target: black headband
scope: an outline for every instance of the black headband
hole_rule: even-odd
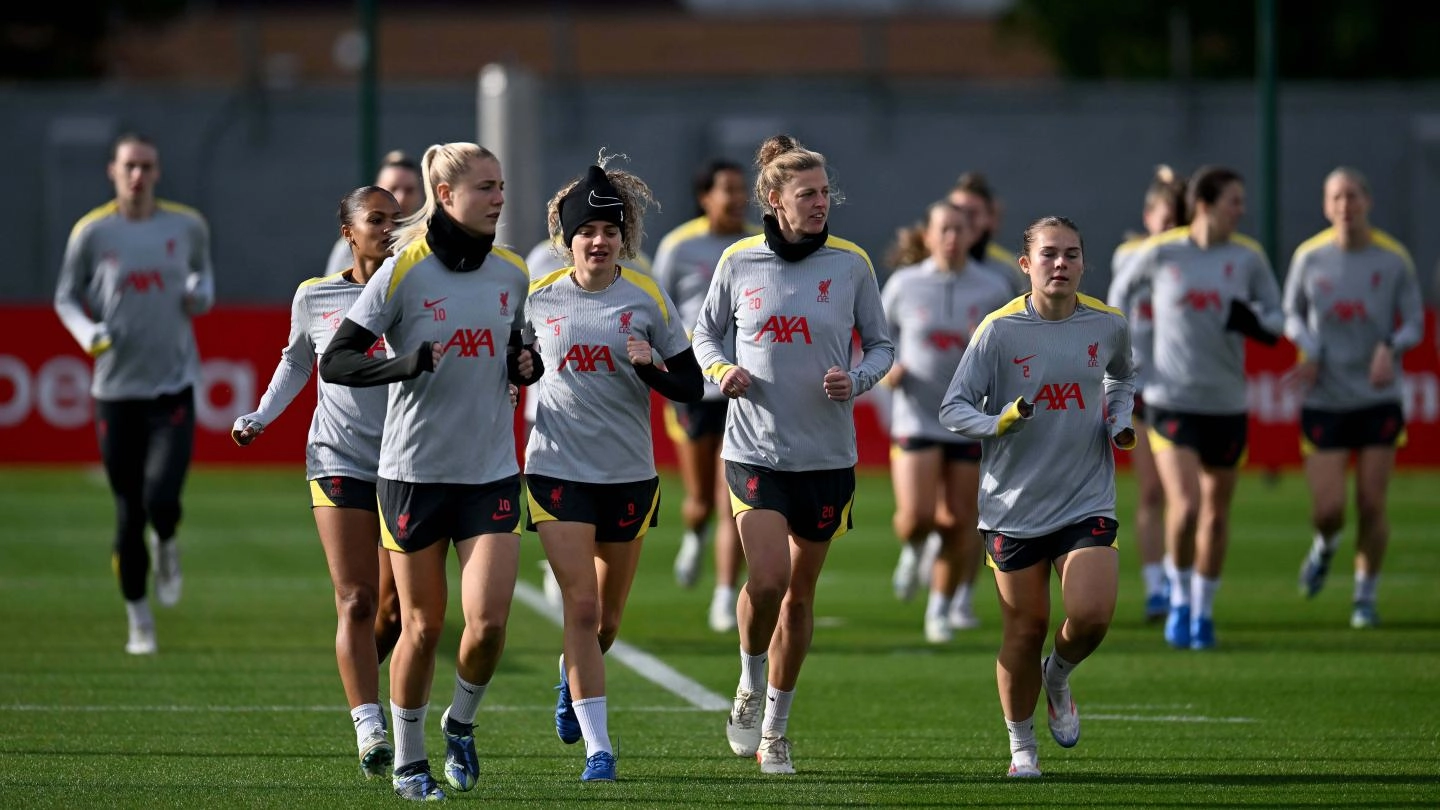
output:
[[[587,222],[598,220],[614,224],[624,229],[624,201],[600,166],[591,165],[583,179],[559,202],[559,215],[565,247],[569,247],[577,230]]]

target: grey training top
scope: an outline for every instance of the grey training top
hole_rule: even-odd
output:
[[[852,399],[870,389],[890,369],[894,356],[873,267],[867,254],[858,245],[832,235],[818,250],[798,262],[785,262],[769,247],[761,234],[732,243],[720,260],[693,333],[697,359],[708,380],[718,384],[732,366],[745,368],[753,379],[746,395],[733,401],[728,408],[722,458],[783,471],[829,470],[852,467],[858,461]],[[854,385],[851,401],[832,402],[824,393],[823,377],[832,366],[847,369]],[[852,345],[857,333],[863,356],[851,369]]]
[[[1236,233],[1228,241],[1202,248],[1191,239],[1188,225],[1152,236],[1139,250],[1134,269],[1111,296],[1124,312],[1136,307],[1148,294],[1153,314],[1153,368],[1143,392],[1146,405],[1196,414],[1242,414],[1247,412],[1247,390],[1244,365],[1245,337],[1225,328],[1232,299],[1250,306],[1263,328],[1278,335],[1283,329],[1284,316],[1280,306],[1280,290],[1263,250],[1254,240]]]
[[[892,399],[890,432],[893,437],[955,442],[957,438],[941,425],[937,414],[955,371],[976,328],[988,314],[1010,301],[1010,289],[996,276],[970,264],[958,271],[942,270],[929,258],[920,263],[898,269],[887,281],[881,293],[889,328],[896,350],[896,363],[905,369]]]
[[[1133,402],[1133,372],[1128,327],[1120,311],[1082,293],[1076,311],[1064,320],[1048,321],[1035,314],[1030,295],[1017,298],[985,319],[960,362],[939,414],[945,428],[982,442],[979,528],[1019,538],[1040,537],[1094,516],[1115,517],[1115,461],[1111,444],[1114,436],[1131,425]],[[1036,408],[1029,419],[1020,418],[1017,402],[1022,396]]]
[[[514,412],[509,399],[506,354],[508,340],[525,299],[529,278],[522,258],[497,245],[474,272],[454,272],[444,266],[423,239],[412,242],[383,264],[346,316],[368,331],[384,337],[388,356],[404,356],[416,352],[424,341],[437,341],[445,350],[438,367],[415,378],[390,384],[378,475],[384,479],[414,483],[478,484],[496,481],[518,473],[514,432]]]
[[[1146,243],[1147,237],[1138,237],[1126,241],[1117,247],[1112,257],[1111,274],[1111,284],[1106,296],[1108,304],[1124,312],[1130,325],[1133,361],[1135,365],[1137,390],[1142,390],[1148,379],[1153,362],[1153,309],[1147,288],[1133,301],[1127,302],[1120,300],[1121,293],[1132,283],[1130,277],[1135,271],[1138,259],[1142,254],[1139,249]]]
[[[310,424],[306,448],[306,477],[311,480],[323,477],[342,476],[375,482],[386,410],[387,387],[352,387],[329,383],[316,376],[317,402]],[[355,283],[342,273],[301,282],[292,300],[290,333],[285,349],[256,411],[243,417],[268,426],[278,418],[309,381],[329,341],[366,285]],[[383,338],[371,350],[371,355],[385,351]]]
[[[649,342],[657,364],[691,347],[671,300],[650,277],[626,267],[613,284],[593,293],[579,286],[565,268],[533,281],[526,305],[528,324],[535,333],[547,371],[529,393],[538,397],[536,421],[526,447],[525,473],[590,483],[623,483],[649,480],[656,475],[651,429],[650,389],[630,363],[626,347],[628,336]]]
[[[1396,239],[1377,229],[1371,229],[1372,243],[1359,251],[1344,251],[1336,242],[1333,227],[1300,244],[1293,257],[1283,293],[1287,335],[1307,357],[1318,361],[1318,378],[1304,400],[1305,407],[1337,411],[1352,410],[1379,404],[1401,402],[1401,357],[1423,339],[1424,319],[1421,294],[1410,254]],[[1378,344],[1388,340],[1393,347],[1395,378],[1389,385],[1377,389],[1368,382],[1371,359]]]
[[[191,207],[159,199],[154,214],[143,220],[126,219],[114,200],[91,211],[74,224],[65,251],[54,303],[61,321],[83,349],[95,356],[91,393],[98,400],[150,399],[180,391],[199,382],[200,362],[191,319],[208,311],[214,302],[214,290],[208,226],[203,216]],[[99,351],[108,336],[109,348]]]
[[[738,239],[761,232],[758,225],[747,225],[745,234],[717,235],[711,232],[708,218],[701,216],[682,224],[671,231],[660,242],[655,257],[653,275],[676,306],[680,322],[687,330],[692,331],[708,291],[717,265],[725,250]],[[706,382],[704,400],[719,401],[726,399],[717,384]]]

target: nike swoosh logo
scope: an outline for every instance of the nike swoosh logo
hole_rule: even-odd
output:
[[[763,287],[758,288],[748,289],[744,290],[743,294],[746,298],[754,295],[762,291],[767,288]]]
[[[459,687],[468,694],[474,695],[474,690],[471,689],[462,685]]]
[[[569,316],[561,316],[555,317],[547,317],[545,321],[547,325],[552,325],[567,318]]]
[[[827,528],[836,522],[832,519],[833,520],[821,521],[819,522],[817,528],[822,530]]]
[[[423,301],[423,306],[426,308],[431,308],[439,304],[448,299],[448,296],[431,301],[427,299]]]
[[[639,522],[642,518],[638,516],[632,518],[619,520],[618,525],[622,528],[627,528]]]
[[[1091,532],[1092,536],[1100,536],[1104,535],[1108,533],[1108,529],[1092,529]]]
[[[328,320],[329,319],[343,310],[343,308],[340,308],[326,313],[322,313],[322,319]]]
[[[492,520],[504,520],[513,516],[513,512],[498,512],[492,513]]]
[[[593,207],[606,207],[623,206],[623,201],[619,198],[599,195],[592,189],[589,194],[589,204]]]
[[[418,718],[402,717],[400,718],[406,722],[413,723],[418,722]]]
[[[1022,364],[1037,356],[1037,354],[1033,354],[1022,358],[1014,358],[1013,362],[1016,364]]]

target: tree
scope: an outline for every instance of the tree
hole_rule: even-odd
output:
[[[1018,0],[1002,22],[1006,28],[1033,36],[1050,48],[1066,76],[1089,79],[1159,79],[1163,78],[1242,79],[1255,75],[1256,2],[1246,0]],[[1387,0],[1277,0],[1278,74],[1288,79],[1359,80],[1410,80],[1440,77],[1440,49],[1433,46],[1440,34],[1440,4],[1411,4]]]

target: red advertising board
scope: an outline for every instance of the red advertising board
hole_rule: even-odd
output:
[[[90,363],[48,306],[0,306],[5,339],[0,345],[0,463],[66,463],[99,461],[89,395]],[[195,321],[202,359],[202,382],[197,391],[196,463],[290,463],[303,466],[305,438],[314,404],[314,386],[308,386],[261,438],[247,448],[237,448],[228,437],[235,416],[253,410],[278,361],[289,330],[288,309],[222,307]],[[1293,364],[1295,350],[1283,341],[1277,348],[1251,343],[1247,351],[1251,417],[1249,465],[1261,467],[1290,467],[1299,463],[1298,398],[1280,385],[1280,375]],[[1440,466],[1440,362],[1436,352],[1434,311],[1429,311],[1425,342],[1404,357],[1408,444],[1400,451],[1399,462],[1406,466]],[[877,397],[867,395],[855,403],[861,465],[882,467],[888,464],[888,447]],[[675,454],[663,426],[662,400],[656,395],[652,407],[657,461],[664,467],[674,466]]]

